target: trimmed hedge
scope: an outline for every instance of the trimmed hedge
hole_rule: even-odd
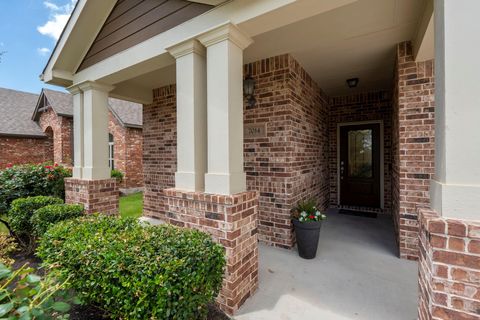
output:
[[[221,287],[225,263],[224,250],[222,246],[213,242],[210,236],[199,231],[184,229],[166,225],[158,226],[146,226],[134,219],[122,219],[104,216],[86,216],[79,218],[61,222],[49,228],[41,240],[37,253],[47,266],[54,266],[70,279],[73,289],[82,294],[83,301],[98,305],[108,312],[113,319],[202,319],[206,317],[208,304],[214,300]]]
[[[31,218],[31,222],[33,229],[34,234],[37,236],[42,236],[47,230],[50,226],[59,222],[70,219],[79,217],[84,214],[84,209],[82,205],[70,204],[52,204],[54,205],[49,205],[36,210]]]
[[[14,233],[19,237],[30,237],[33,233],[33,226],[31,222],[31,219],[35,211],[48,205],[63,204],[63,199],[47,196],[37,196],[33,197],[20,198],[13,201],[10,209],[7,216],[8,218],[9,224]]]

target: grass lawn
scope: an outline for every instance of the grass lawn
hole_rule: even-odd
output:
[[[139,217],[142,215],[143,207],[143,193],[136,193],[126,196],[120,197],[119,207],[120,215],[125,218],[126,217]],[[0,222],[0,233],[6,233],[8,232],[5,226]]]
[[[126,196],[120,197],[119,206],[119,211],[121,216],[125,218],[128,217],[139,217],[142,215],[143,207],[143,193],[136,193]]]

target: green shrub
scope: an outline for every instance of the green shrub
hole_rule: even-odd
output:
[[[0,171],[0,215],[7,213],[9,209],[11,202],[16,199],[31,196],[52,196],[64,199],[65,194],[64,183],[64,178],[71,176],[71,171],[61,166],[42,164],[40,165],[26,165],[10,167]]]
[[[75,218],[80,216],[84,214],[84,209],[82,205],[70,204],[52,204],[54,205],[49,205],[36,210],[31,218],[31,222],[34,234],[37,236],[40,236],[44,234],[50,226],[61,221],[70,219]]]
[[[111,170],[111,177],[116,179],[118,183],[121,183],[123,181],[124,175],[121,171],[117,170],[113,169],[115,170]]]
[[[62,204],[63,200],[59,198],[44,196],[38,196],[34,197],[20,198],[13,201],[11,205],[11,208],[8,213],[7,217],[10,227],[18,239],[25,242],[21,244],[25,247],[31,245],[33,233],[33,227],[31,222],[31,218],[35,211],[46,206],[56,204]]]
[[[53,273],[43,278],[33,273],[34,270],[25,266],[13,271],[4,265],[0,263],[0,318],[11,320],[44,319],[68,319],[65,315],[70,309],[70,302],[79,303],[81,302],[66,290],[68,280],[59,283]]]
[[[70,276],[71,285],[77,292],[81,292],[84,301],[98,305],[109,313],[113,319],[203,319],[206,315],[206,307],[217,295],[221,286],[225,261],[223,247],[214,243],[209,235],[198,231],[177,228],[172,226],[144,226],[135,219],[121,219],[104,216],[85,216],[80,218],[61,222],[49,228],[40,241],[37,254],[48,265],[55,266],[66,276]]]

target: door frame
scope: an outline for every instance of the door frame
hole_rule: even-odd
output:
[[[341,192],[340,166],[340,150],[341,152],[340,143],[340,131],[341,127],[348,126],[356,125],[379,124],[380,128],[380,207],[383,211],[384,207],[384,172],[385,168],[384,157],[384,125],[383,120],[373,120],[369,121],[365,121],[347,122],[337,123],[337,159],[337,206],[340,206]]]

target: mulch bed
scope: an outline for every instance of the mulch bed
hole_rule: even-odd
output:
[[[94,306],[90,305],[72,305],[72,308],[70,312],[70,320],[107,320],[111,318],[102,310]],[[41,260],[33,254],[26,255],[22,253],[16,253],[12,258],[16,261],[13,265],[13,269],[19,268],[27,263],[28,263],[30,267],[37,269],[37,274],[42,275],[44,274],[43,269],[39,268],[41,264]],[[210,305],[207,320],[229,320],[230,318],[224,313],[220,310],[214,305]]]

